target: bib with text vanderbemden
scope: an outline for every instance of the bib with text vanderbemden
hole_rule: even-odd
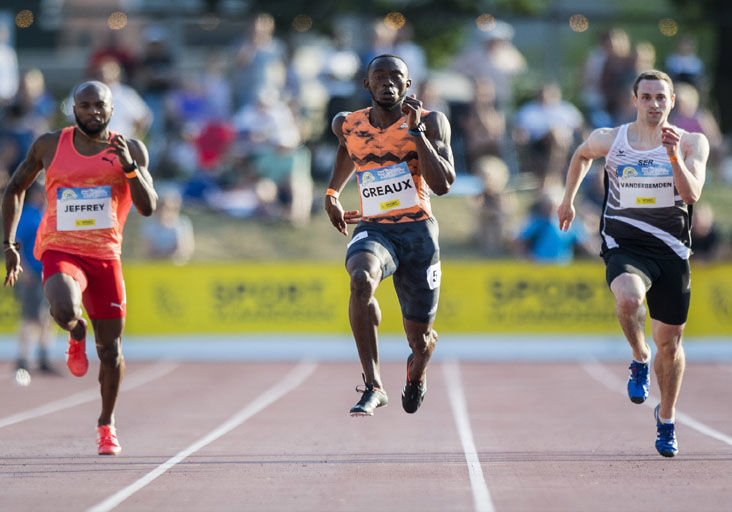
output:
[[[406,162],[401,162],[390,166],[357,172],[357,176],[362,208],[362,215],[366,217],[380,215],[394,210],[412,207],[418,205],[418,196],[414,182]]]
[[[111,186],[106,186],[75,188],[59,188],[57,192],[57,206],[57,231],[69,231],[113,228],[114,221],[111,209]]]
[[[617,170],[620,193],[620,205],[624,208],[648,208],[671,207],[675,205],[673,172],[670,163],[658,162],[646,165],[642,164],[627,164],[619,165]]]

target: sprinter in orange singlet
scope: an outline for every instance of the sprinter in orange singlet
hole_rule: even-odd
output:
[[[26,191],[44,169],[47,208],[38,230],[33,254],[43,263],[43,287],[50,304],[52,316],[61,327],[69,332],[67,364],[72,374],[83,377],[89,367],[84,346],[88,327],[82,316],[82,304],[91,320],[100,365],[99,376],[102,400],[102,408],[97,427],[97,442],[99,455],[117,455],[121,449],[116,436],[114,410],[125,367],[120,344],[126,313],[125,291],[120,259],[123,228],[132,203],[143,216],[150,216],[156,208],[157,196],[148,169],[148,152],[141,142],[110,132],[108,126],[113,110],[110,88],[100,82],[84,82],[74,90],[74,108],[76,125],[42,135],[32,145],[25,159],[11,177],[2,199],[2,207],[6,271],[5,286],[14,286],[22,269],[15,236]]]
[[[332,128],[340,143],[325,201],[325,208],[333,225],[347,237],[347,224],[357,224],[347,250],[346,265],[350,278],[349,318],[363,369],[364,388],[361,399],[350,411],[351,416],[372,416],[375,408],[387,405],[388,399],[383,387],[379,368],[377,331],[381,320],[381,312],[374,295],[380,281],[392,275],[401,308],[406,335],[412,352],[408,357],[406,382],[402,394],[402,406],[407,413],[415,413],[420,406],[426,393],[426,367],[438,339],[433,323],[437,309],[441,274],[437,223],[431,212],[430,191],[438,195],[446,194],[456,178],[450,142],[451,132],[449,123],[443,113],[423,111],[421,102],[413,95],[406,97],[411,83],[405,62],[396,55],[379,55],[368,64],[364,86],[372,97],[372,106],[352,113],[340,113],[333,119]],[[361,206],[361,210],[343,211],[338,195],[355,171],[357,177]]]

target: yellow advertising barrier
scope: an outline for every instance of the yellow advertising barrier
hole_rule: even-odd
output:
[[[348,333],[348,277],[342,264],[292,263],[249,263],[194,265],[179,267],[163,264],[129,264],[124,267],[128,304],[127,333],[136,335],[279,332],[326,333]],[[443,277],[436,329],[449,333],[619,334],[612,296],[604,280],[604,266],[598,262],[579,262],[566,267],[539,266],[524,262],[443,262]],[[697,267],[692,270],[692,304],[686,333],[691,336],[716,336],[732,334],[732,264]],[[377,295],[382,311],[381,333],[399,333],[403,331],[398,303],[390,278],[380,286]],[[13,332],[17,322],[17,310],[11,290],[5,289],[0,296],[0,332]]]

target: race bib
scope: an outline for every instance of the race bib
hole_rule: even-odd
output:
[[[393,210],[408,208],[418,205],[418,196],[414,182],[406,162],[401,162],[391,166],[357,172],[362,209],[362,215],[366,217],[380,215]]]
[[[662,163],[656,163],[652,165],[620,165],[617,170],[620,193],[620,205],[624,208],[657,208],[674,206],[674,187],[673,172],[670,164]]]
[[[114,224],[114,220],[111,210],[111,186],[101,186],[97,187],[75,188],[59,188],[57,192],[57,231],[70,231],[112,228]]]

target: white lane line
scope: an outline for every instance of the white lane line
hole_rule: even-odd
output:
[[[62,399],[51,402],[41,406],[0,419],[0,428],[49,414],[89,402],[99,400],[99,388],[95,387],[86,391],[80,392]],[[167,375],[177,367],[179,363],[163,361],[127,377],[122,383],[121,392],[125,392]]]
[[[141,478],[117,492],[105,500],[89,508],[87,512],[105,512],[113,509],[128,498],[189,456],[231,431],[297,387],[311,375],[317,366],[317,363],[310,361],[302,361],[280,381],[272,387],[260,395],[252,402],[208,434],[192,444]]]
[[[454,418],[459,434],[468,468],[474,503],[474,507],[477,512],[494,512],[494,508],[474,442],[459,367],[457,361],[448,361],[442,365],[447,384],[447,389]]]
[[[613,391],[618,391],[625,395],[627,391],[627,384],[597,361],[583,362],[579,364],[587,374]],[[689,427],[702,434],[720,441],[732,447],[732,437],[716,430],[702,423],[677,409],[676,414],[676,421]],[[656,404],[661,400],[655,396],[649,394],[648,398],[643,404],[654,410]]]

